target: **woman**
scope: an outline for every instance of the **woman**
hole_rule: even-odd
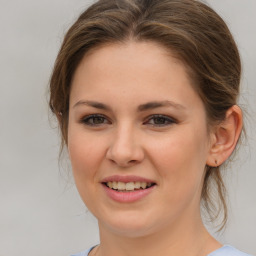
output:
[[[100,0],[87,9],[69,30],[66,35],[56,61],[50,83],[50,107],[58,119],[62,136],[62,146],[67,146],[77,188],[85,204],[98,220],[101,244],[77,255],[103,256],[116,255],[120,256],[135,255],[189,255],[194,256],[217,255],[247,255],[230,246],[224,246],[213,238],[204,227],[201,216],[201,208],[206,209],[212,220],[223,214],[222,227],[226,224],[227,212],[224,196],[225,190],[220,171],[220,167],[234,152],[242,131],[242,110],[237,106],[241,69],[238,50],[230,32],[222,19],[208,6],[198,1],[190,0]],[[214,190],[218,191],[219,204],[212,195]]]

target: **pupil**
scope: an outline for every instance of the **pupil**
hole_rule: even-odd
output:
[[[94,123],[97,124],[99,124],[103,122],[103,118],[101,117],[95,117],[94,119]]]
[[[158,124],[164,124],[165,123],[165,119],[162,117],[159,117],[155,118],[155,123]]]

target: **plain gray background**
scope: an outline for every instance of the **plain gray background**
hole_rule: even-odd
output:
[[[48,0],[40,1],[30,0],[14,1],[0,0],[0,143],[0,256],[35,255],[39,256],[52,255],[56,256],[67,255],[83,250],[98,242],[97,222],[87,211],[79,197],[73,184],[66,171],[58,167],[58,154],[59,142],[57,129],[53,129],[54,121],[50,127],[48,118],[47,99],[47,86],[52,67],[59,47],[65,32],[79,14],[92,1],[78,0]],[[227,170],[227,181],[230,198],[230,216],[228,226],[222,234],[214,234],[224,243],[229,243],[245,251],[256,255],[256,134],[255,130],[256,100],[256,0],[209,0],[210,5],[225,19],[234,35],[240,49],[244,70],[243,75],[241,104],[246,106],[248,114],[248,145],[242,146],[238,159],[233,165],[231,170]]]

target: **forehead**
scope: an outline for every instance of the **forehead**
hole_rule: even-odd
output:
[[[72,82],[71,93],[71,101],[78,98],[82,94],[86,97],[93,97],[99,93],[104,97],[115,92],[117,97],[121,97],[122,94],[133,95],[139,94],[149,100],[155,100],[154,96],[160,98],[156,100],[171,100],[166,98],[167,95],[174,97],[180,94],[185,94],[190,97],[188,94],[195,93],[190,78],[187,71],[187,67],[173,53],[157,43],[151,42],[135,42],[131,41],[124,44],[109,44],[93,49],[84,56],[76,71]]]
[[[179,66],[183,73],[184,79],[190,80],[190,77],[187,71],[188,67],[180,59],[176,53],[164,47],[158,43],[151,41],[145,41],[139,42],[129,41],[125,43],[118,43],[104,44],[97,47],[93,48],[86,53],[82,59],[74,73],[72,84],[76,82],[78,76],[81,76],[81,70],[85,71],[89,76],[89,72],[100,72],[101,77],[106,74],[120,73],[120,71],[124,71],[126,73],[130,73],[130,77],[138,75],[142,75],[144,71],[152,71],[147,73],[148,77],[150,77],[154,69],[154,74],[159,73],[169,73],[171,66]]]

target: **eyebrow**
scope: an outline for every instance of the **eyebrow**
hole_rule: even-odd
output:
[[[183,110],[186,108],[182,105],[174,102],[172,101],[167,100],[163,101],[154,101],[139,105],[137,109],[138,112],[142,112],[145,111],[162,107],[170,107],[175,108],[179,110]],[[77,107],[78,106],[84,105],[103,110],[107,110],[110,111],[111,109],[110,107],[102,103],[95,101],[83,100],[81,100],[74,104],[73,108]]]
[[[138,107],[138,112],[149,110],[162,107],[171,107],[182,110],[182,109],[186,109],[185,108],[183,105],[176,103],[172,101],[167,100],[165,101],[155,101],[146,103],[139,106]]]
[[[90,101],[86,100],[87,101],[82,100],[80,101],[79,101],[75,104],[74,104],[73,108],[77,107],[78,106],[85,105],[93,107],[98,109],[107,110],[111,110],[110,107],[109,107],[106,105],[102,103],[94,101]]]

